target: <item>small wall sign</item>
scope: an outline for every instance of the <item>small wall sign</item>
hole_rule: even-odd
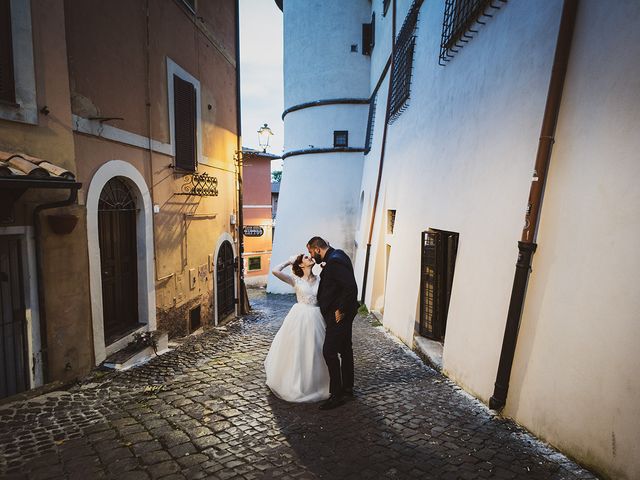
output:
[[[252,237],[259,237],[263,235],[264,235],[264,230],[262,227],[258,226],[244,226],[243,229],[243,233],[245,236]]]

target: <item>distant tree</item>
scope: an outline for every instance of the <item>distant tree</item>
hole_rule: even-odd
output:
[[[271,174],[273,183],[277,183],[281,181],[282,175],[282,171],[280,170],[278,171],[273,171]]]

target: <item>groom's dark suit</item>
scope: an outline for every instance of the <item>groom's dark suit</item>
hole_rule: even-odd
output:
[[[323,259],[326,264],[321,273],[321,279],[317,296],[319,306],[326,323],[326,335],[323,350],[323,354],[329,370],[330,378],[330,391],[331,395],[341,396],[345,389],[349,391],[353,389],[354,374],[352,343],[352,324],[359,305],[357,299],[357,286],[351,261],[347,255],[341,250],[337,250],[330,247],[327,251]],[[335,317],[336,309],[345,315],[337,324]]]

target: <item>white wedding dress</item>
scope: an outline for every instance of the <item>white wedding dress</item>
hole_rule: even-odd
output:
[[[266,383],[276,396],[290,402],[315,402],[327,399],[329,395],[329,372],[322,353],[326,330],[325,323],[317,303],[317,293],[320,280],[317,276],[311,283],[298,277],[293,277],[297,301],[286,316],[272,343],[264,363],[267,379]]]

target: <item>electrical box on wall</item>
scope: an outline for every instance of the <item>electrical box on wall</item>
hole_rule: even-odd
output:
[[[214,268],[214,258],[213,254],[209,254],[208,257],[208,268],[209,272],[213,272]]]
[[[236,223],[236,215],[232,213],[231,215],[230,213],[230,223],[231,225],[235,225]]]
[[[196,269],[189,269],[189,284],[191,289],[195,289],[196,287],[197,276]]]

